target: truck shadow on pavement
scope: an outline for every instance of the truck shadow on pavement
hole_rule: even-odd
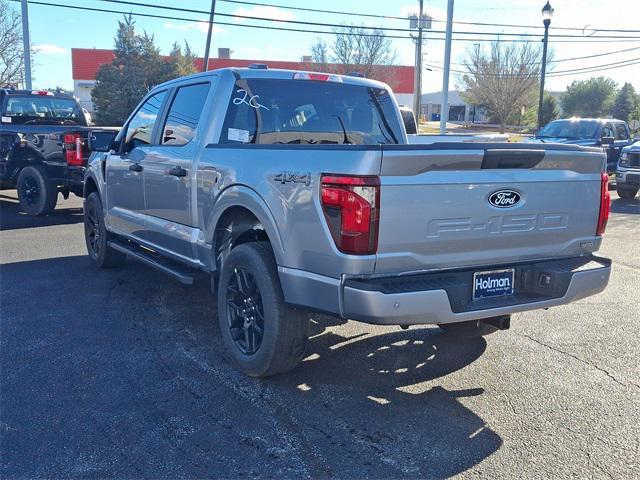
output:
[[[83,211],[82,207],[62,207],[58,206],[52,213],[47,215],[36,217],[28,215],[21,210],[16,196],[0,190],[0,231],[50,226],[75,224],[83,222]],[[15,191],[11,193],[15,194]]]
[[[627,200],[619,198],[612,200],[611,205],[611,213],[634,214],[640,214],[640,194],[635,198],[631,200]]]
[[[224,350],[215,317],[216,309],[207,283],[187,288],[148,268],[130,262],[120,269],[96,271],[84,255],[2,265],[2,363],[16,368],[3,369],[2,421],[5,429],[1,470],[13,478],[88,476],[94,477],[283,478],[444,478],[466,471],[496,452],[504,441],[471,408],[485,390],[474,382],[451,377],[481,357],[487,346],[485,339],[456,340],[433,328],[392,329],[372,327],[314,314],[306,359],[296,370],[261,381],[237,373]],[[38,305],[22,300],[27,298],[38,298]],[[92,459],[87,466],[78,459]]]

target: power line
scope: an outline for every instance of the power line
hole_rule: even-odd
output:
[[[50,3],[39,1],[29,0],[29,4],[78,10],[125,15],[129,15],[141,17],[197,23],[206,23],[206,20],[190,18],[144,13],[130,11],[130,12],[82,6]],[[214,24],[219,25],[235,27],[253,28],[269,30],[288,31],[306,33],[314,33],[335,35],[335,32],[329,31],[287,28],[285,27],[275,27],[263,25],[254,25],[215,21]],[[381,35],[361,33],[345,33],[345,35],[376,37]],[[385,35],[386,38],[392,38],[409,40],[410,36],[401,36]],[[442,40],[434,37],[429,39],[436,40]],[[22,0],[12,0],[10,1],[17,2]]]
[[[221,13],[217,11],[217,16],[231,18],[262,21],[266,21],[299,25],[307,25],[319,27],[341,28],[343,25],[332,23],[314,22],[288,19],[266,18],[248,15]],[[132,6],[184,12],[186,13],[209,14],[208,11],[152,4],[129,0],[97,0],[102,2]],[[460,31],[453,31],[454,34],[461,35],[490,35],[541,38],[542,34],[504,32]],[[640,36],[615,36],[611,35],[605,36],[601,35],[593,38],[610,39],[618,39],[622,40],[631,39],[640,39]],[[409,28],[375,27],[375,30],[399,32],[410,32]],[[555,38],[586,38],[580,35],[556,34],[551,36]],[[353,25],[349,25],[350,28],[366,30],[372,30],[372,27]],[[432,28],[431,33],[441,34],[446,32],[443,30],[433,30]]]
[[[551,60],[547,62],[549,64],[554,63],[552,64],[571,61],[580,60],[612,55],[631,51],[640,50],[640,47],[634,47],[630,48],[618,50],[596,54],[589,55],[555,60]],[[450,62],[454,65],[464,66],[466,63]],[[431,60],[431,61],[440,64],[444,62],[440,60]],[[535,63],[524,64],[527,65],[536,65],[541,62],[533,62]]]
[[[606,64],[596,65],[586,67],[552,72],[546,75],[552,77],[588,73],[600,71],[607,69],[615,69],[633,65],[640,63],[640,57],[639,57]],[[483,74],[479,76],[501,78],[525,78],[531,75],[505,74]],[[439,71],[443,71],[443,67],[427,63],[426,65]],[[453,72],[460,74],[474,74],[470,71],[458,70],[450,70]]]
[[[39,1],[30,0],[30,4],[46,6],[88,11],[126,15],[130,15],[141,17],[202,23],[207,21],[206,20],[136,12],[130,11],[130,12],[82,6],[51,3]],[[277,27],[262,25],[241,24],[216,21],[214,25],[221,25],[235,27],[264,29],[264,30],[287,31],[305,33],[311,33],[331,35],[337,35],[334,31],[299,29],[283,27]],[[557,40],[553,43],[601,43],[622,42],[640,42],[640,37],[633,37],[630,39],[623,39],[617,36],[615,40],[607,39],[600,39],[600,37],[590,37],[579,40]],[[492,42],[499,41],[503,43],[538,43],[540,40],[520,39],[515,39],[499,40],[483,38],[453,38],[457,41],[470,42]],[[362,33],[350,33],[346,32],[341,34],[351,36],[379,37],[381,35]],[[385,35],[386,38],[402,39],[407,40],[411,38],[409,36]],[[443,37],[422,37],[426,40],[445,41]],[[21,0],[10,0],[18,3]],[[259,19],[263,20],[273,21],[269,19]],[[152,8],[158,7],[154,5]],[[343,25],[335,25],[339,27]]]
[[[262,6],[292,10],[320,13],[362,17],[386,19],[399,20],[407,21],[406,17],[395,16],[376,14],[349,12],[329,10],[325,10],[302,7],[280,5],[237,0],[218,0],[225,3],[248,5],[255,6]]]
[[[561,74],[552,74],[547,76],[558,77],[567,76],[579,74],[593,73],[608,70],[612,70],[640,64],[640,60],[622,65],[611,67],[607,67],[595,68],[591,70],[587,71],[577,72],[572,72]]]
[[[406,17],[366,13],[362,12],[350,12],[330,10],[325,10],[285,5],[272,4],[235,0],[218,0],[225,3],[258,6],[264,6],[289,10],[305,11],[319,13],[361,17],[400,20],[407,21]],[[543,25],[522,25],[512,24],[494,23],[454,21],[453,24],[481,26],[489,26],[515,28],[523,28],[544,29]],[[627,33],[640,33],[640,30],[612,29],[589,29],[595,31]],[[553,27],[557,30],[584,31],[584,27]],[[446,20],[432,19],[436,23],[446,23]],[[498,10],[505,10],[501,6]]]

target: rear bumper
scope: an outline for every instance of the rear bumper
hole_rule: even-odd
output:
[[[337,314],[345,318],[376,324],[393,325],[445,324],[479,319],[566,304],[602,292],[608,283],[611,269],[611,260],[599,257],[590,256],[576,258],[514,265],[516,272],[516,295],[476,301],[471,300],[472,277],[475,271],[490,270],[494,267],[480,267],[472,269],[404,276],[364,279],[347,279],[342,281],[288,269],[279,269],[286,301],[294,304]],[[550,286],[542,287],[537,284],[540,273],[550,274],[553,280]]]

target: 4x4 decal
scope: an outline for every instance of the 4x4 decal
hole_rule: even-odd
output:
[[[274,177],[274,181],[278,182],[282,184],[291,183],[300,183],[309,186],[311,183],[311,172],[306,172],[285,171],[278,174]]]

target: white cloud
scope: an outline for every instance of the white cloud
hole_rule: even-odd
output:
[[[56,45],[50,44],[43,44],[39,45],[34,45],[33,50],[40,54],[49,55],[67,54],[68,50],[62,47]]]
[[[163,28],[167,29],[180,30],[182,31],[197,30],[204,33],[208,33],[209,23],[205,21],[194,22],[176,23],[168,22],[163,25]],[[213,34],[220,34],[225,32],[225,30],[218,26],[214,24],[213,29]]]
[[[234,15],[247,16],[271,20],[293,20],[297,17],[291,12],[278,7],[264,6],[256,6],[250,9],[242,7],[234,11]],[[241,23],[247,21],[248,19],[235,17],[234,22]]]

